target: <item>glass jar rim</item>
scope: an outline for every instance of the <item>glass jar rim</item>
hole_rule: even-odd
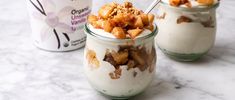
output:
[[[219,2],[211,6],[198,8],[194,8],[180,7],[175,7],[168,4],[162,1],[160,1],[160,4],[168,7],[173,9],[187,11],[207,11],[211,9],[217,9],[215,8],[219,7],[220,3]]]
[[[90,24],[86,23],[85,26],[84,31],[85,29],[85,33],[90,35],[94,37],[96,37],[102,40],[116,42],[127,42],[140,40],[144,40],[149,38],[154,37],[156,36],[158,32],[158,28],[156,24],[154,22],[154,30],[151,32],[152,33],[145,36],[137,38],[133,40],[134,39],[121,39],[113,38],[102,36],[97,34],[91,30],[90,29],[88,26]]]

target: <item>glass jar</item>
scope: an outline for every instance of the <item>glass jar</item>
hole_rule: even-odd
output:
[[[194,61],[198,59],[207,53],[213,46],[215,41],[216,33],[216,9],[219,5],[219,3],[209,7],[199,8],[195,8],[175,7],[171,6],[168,4],[161,2],[157,13],[157,21],[156,21],[159,28],[159,33],[157,37],[157,44],[160,49],[168,56],[176,60],[183,61]]]
[[[92,5],[92,0],[27,0],[28,10],[31,24],[33,41],[34,44],[41,49],[49,51],[69,51],[77,49],[83,47],[85,44],[86,37],[83,30],[85,24],[87,20],[87,16],[90,14]]]
[[[85,31],[87,35],[87,41],[84,54],[84,65],[85,73],[90,83],[96,90],[105,95],[114,99],[121,98],[128,98],[132,96],[136,95],[144,91],[151,82],[154,76],[155,72],[156,58],[156,54],[154,42],[154,38],[157,33],[157,27],[151,34],[135,39],[136,40],[128,39],[118,39],[107,37],[102,36],[95,33],[89,26],[85,25]]]

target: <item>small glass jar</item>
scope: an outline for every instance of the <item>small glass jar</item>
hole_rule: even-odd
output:
[[[85,32],[87,35],[87,41],[84,54],[84,65],[85,73],[90,83],[96,90],[105,95],[114,99],[123,99],[131,97],[136,95],[144,91],[151,82],[155,74],[156,54],[154,42],[154,38],[157,33],[157,27],[151,34],[135,39],[136,40],[128,39],[118,39],[106,37],[97,34],[87,25],[85,25]]]
[[[219,5],[219,3],[209,7],[199,8],[174,7],[168,4],[161,2],[157,13],[157,21],[156,21],[159,28],[159,33],[157,37],[157,43],[159,48],[168,56],[176,60],[183,61],[194,61],[198,59],[207,53],[213,46],[215,41],[216,33],[216,9]]]

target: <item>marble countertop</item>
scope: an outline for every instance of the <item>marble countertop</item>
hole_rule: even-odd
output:
[[[82,70],[83,64],[83,49],[71,52],[61,53],[53,53],[40,50],[33,45],[31,39],[31,30],[29,24],[28,15],[26,9],[25,0],[0,0],[0,27],[1,25],[0,32],[0,100],[107,100],[109,99],[100,95],[92,89],[86,80]],[[156,77],[150,87],[142,94],[131,99],[134,100],[235,100],[235,17],[235,0],[221,0],[221,6],[217,9],[218,24],[217,39],[214,48],[203,58],[197,62],[187,63],[177,62],[166,57],[158,50],[157,72]],[[135,5],[144,9],[152,0],[138,0],[138,2],[134,1]],[[94,6],[93,11],[97,11],[97,8],[109,0],[93,0],[95,5]]]

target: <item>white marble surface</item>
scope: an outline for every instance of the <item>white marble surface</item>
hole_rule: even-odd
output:
[[[71,52],[63,53],[54,53],[42,51],[32,45],[30,37],[31,33],[25,2],[24,0],[0,0],[0,27],[1,25],[0,32],[0,100],[104,100],[109,99],[100,95],[92,89],[86,80],[82,69],[83,65],[82,63],[83,49]],[[165,56],[158,50],[158,61],[157,68],[158,66],[156,77],[154,81],[146,92],[132,99],[135,100],[235,100],[235,19],[235,0],[222,0],[220,8],[218,10],[218,33],[215,47],[204,58],[197,62],[191,63],[185,63],[173,61]],[[145,6],[152,0],[135,0],[136,5],[145,9]],[[105,2],[111,0],[94,0],[94,12]]]

